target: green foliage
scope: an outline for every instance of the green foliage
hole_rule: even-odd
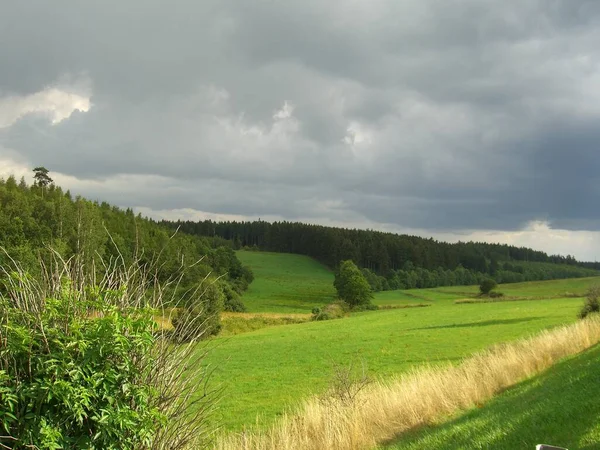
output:
[[[600,285],[596,285],[589,288],[587,293],[585,302],[578,314],[579,319],[583,319],[593,313],[600,313]]]
[[[45,187],[52,183],[54,183],[53,182],[52,178],[47,174],[49,174],[49,170],[44,167],[37,167],[33,169],[34,174],[35,184],[38,186]]]
[[[224,298],[224,303],[223,310],[230,312],[246,312],[247,308],[240,298],[238,292],[232,288],[229,284],[223,282],[222,287]]]
[[[26,270],[35,275],[39,273],[39,257],[47,263],[54,257],[48,248],[58,251],[65,260],[76,257],[83,261],[82,269],[89,275],[102,275],[105,260],[119,260],[125,265],[131,265],[135,260],[138,264],[156,267],[158,281],[164,284],[183,273],[181,280],[167,289],[175,300],[209,274],[221,277],[222,283],[226,283],[240,295],[247,289],[253,278],[251,270],[241,264],[232,248],[232,243],[219,237],[200,237],[187,235],[182,232],[175,233],[151,220],[135,214],[131,209],[122,210],[106,203],[93,202],[80,197],[74,198],[53,183],[45,167],[36,167],[35,184],[29,187],[23,179],[19,184],[12,175],[5,180],[0,179],[0,246]],[[0,252],[0,264],[6,264],[9,260],[4,252]]]
[[[113,300],[122,294],[117,291],[89,289],[94,295],[74,301],[69,290],[56,297],[47,298],[40,304],[19,305],[3,296],[1,300],[0,341],[5,343],[0,350],[0,412],[1,434],[14,439],[0,438],[1,444],[23,448],[30,445],[42,449],[81,448],[100,449],[136,449],[150,446],[156,429],[167,419],[153,399],[158,394],[155,388],[147,382],[152,365],[152,348],[155,341],[154,333],[156,329],[152,310],[145,308],[118,308]]]
[[[390,286],[388,281],[385,277],[378,275],[372,271],[366,268],[362,268],[361,272],[369,284],[373,292],[376,292],[390,290]]]
[[[206,337],[218,334],[221,329],[221,323],[220,314],[223,309],[225,300],[225,295],[223,289],[219,280],[208,278],[198,288],[189,294],[177,312],[171,318],[177,340],[185,342],[202,337]]]
[[[497,287],[497,284],[495,280],[488,278],[486,278],[480,283],[479,288],[481,294],[484,295],[489,295],[491,291]]]
[[[370,303],[373,296],[371,287],[361,272],[351,260],[341,261],[338,271],[335,276],[334,285],[338,293],[338,297],[352,307],[356,307],[366,305]]]

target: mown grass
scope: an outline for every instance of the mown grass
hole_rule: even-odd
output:
[[[307,256],[265,252],[237,251],[237,255],[244,265],[248,265],[253,270],[255,278],[242,299],[250,312],[270,312],[309,313],[315,307],[320,307],[335,300],[335,291],[333,287],[334,274],[320,263]]]
[[[374,447],[398,434],[435,422],[443,417],[489,401],[492,397],[521,381],[544,371],[560,360],[588,349],[600,341],[600,319],[594,318],[543,332],[532,337],[507,344],[498,345],[464,360],[458,365],[415,370],[389,380],[365,385],[351,397],[338,395],[348,392],[345,388],[334,390],[333,396],[308,398],[295,413],[287,415],[266,430],[258,430],[251,433],[234,434],[221,438],[217,446],[219,450],[318,450],[322,449],[341,450],[356,450]],[[431,448],[419,444],[416,448]],[[497,448],[492,445],[479,448]],[[517,445],[513,448],[528,448]],[[475,448],[467,446],[458,448]]]
[[[454,362],[495,343],[509,341],[557,325],[574,321],[582,301],[570,298],[529,302],[515,302],[456,305],[451,300],[439,301],[428,308],[411,308],[361,313],[339,320],[263,328],[253,332],[229,337],[214,339],[208,361],[216,367],[213,380],[225,389],[216,418],[226,430],[238,430],[254,424],[258,414],[263,417],[262,425],[270,423],[287,409],[296,406],[302,399],[325,389],[331,376],[333,363],[344,364],[351,360],[364,361],[373,376],[387,377],[420,365]]]
[[[433,449],[495,449],[504,450],[535,448],[535,444],[546,443],[571,449],[590,450],[600,447],[600,347],[598,345],[591,350],[561,362],[541,375],[523,382],[495,398],[481,408],[475,408],[438,426],[425,427],[414,431],[385,448],[402,450]]]

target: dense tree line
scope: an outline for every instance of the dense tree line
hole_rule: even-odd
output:
[[[30,187],[22,178],[19,183],[13,176],[0,180],[0,247],[5,250],[0,252],[0,264],[6,264],[11,257],[27,270],[39,270],[39,259],[48,256],[49,248],[56,250],[66,259],[75,256],[83,259],[83,266],[91,270],[102,271],[103,263],[115,258],[122,258],[124,264],[129,265],[134,261],[143,265],[155,267],[158,281],[164,283],[177,277],[183,277],[177,287],[179,294],[188,291],[190,287],[204,279],[216,282],[219,286],[216,304],[224,304],[230,309],[239,310],[243,308],[239,296],[252,280],[252,272],[237,259],[231,242],[219,237],[201,237],[175,231],[135,213],[130,209],[124,210],[104,202],[93,202],[78,196],[74,197],[54,184],[46,171],[36,168],[35,182]]]
[[[253,247],[268,251],[302,254],[310,256],[332,268],[336,268],[341,261],[350,260],[360,267],[374,289],[378,290],[476,284],[489,277],[501,283],[576,277],[593,276],[598,274],[590,264],[578,262],[573,256],[550,255],[529,248],[497,244],[470,242],[448,243],[426,238],[368,230],[346,229],[291,222],[216,222],[208,220],[199,222],[183,221],[164,223],[172,228],[179,228],[187,233],[203,236],[218,237],[232,241],[234,248]]]

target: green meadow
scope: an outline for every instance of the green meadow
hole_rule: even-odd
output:
[[[240,251],[235,253],[243,264],[251,267],[255,278],[243,298],[249,312],[306,313],[310,313],[315,306],[321,306],[334,300],[335,292],[333,285],[334,276],[332,272],[320,263],[307,256],[264,252]]]
[[[389,377],[417,366],[456,363],[466,356],[500,342],[510,341],[559,325],[575,321],[583,300],[570,295],[583,295],[587,287],[600,279],[580,279],[506,285],[500,286],[499,290],[512,297],[523,296],[525,300],[501,301],[490,303],[456,304],[455,301],[476,295],[476,287],[440,288],[436,289],[382,292],[375,295],[375,304],[400,308],[359,313],[337,320],[268,327],[234,336],[216,338],[210,342],[212,349],[207,361],[215,367],[213,382],[221,386],[224,392],[216,418],[225,430],[238,430],[255,425],[258,416],[262,426],[267,425],[283,413],[293,408],[309,395],[323,393],[331,379],[333,366],[351,363],[364,364],[372,377]],[[318,263],[302,256],[253,252],[238,252],[244,263],[251,265],[256,278],[244,299],[251,311],[278,312],[306,312],[315,306],[322,306],[333,299],[333,275]],[[431,304],[427,307],[405,307],[417,304]]]

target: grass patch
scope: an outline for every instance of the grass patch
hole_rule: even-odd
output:
[[[412,432],[388,447],[392,449],[414,450],[421,449],[483,449],[492,448],[502,450],[534,448],[536,444],[545,443],[575,449],[596,449],[600,440],[600,387],[599,379],[600,367],[600,345],[586,352],[561,362],[541,375],[523,382],[500,395],[482,407],[473,409],[438,426],[428,426]]]
[[[417,307],[428,307],[433,305],[429,303],[415,303],[417,304],[396,305],[379,305],[379,309],[383,310],[396,309],[416,308]]]
[[[349,390],[353,396],[323,402],[322,398],[314,397],[305,402],[296,414],[286,416],[268,430],[228,436],[217,447],[223,450],[243,448],[254,449],[332,449],[336,450],[370,448],[398,433],[403,433],[475,405],[480,405],[508,387],[526,378],[545,370],[561,359],[579,353],[600,341],[600,319],[582,321],[509,344],[497,346],[466,359],[458,365],[414,371],[394,380],[359,386],[360,390]],[[496,432],[501,434],[510,418],[499,416],[494,424]],[[460,445],[452,448],[498,448],[493,440],[486,446]],[[518,441],[506,448],[528,448]],[[432,448],[419,442],[414,448]],[[595,424],[595,418],[587,419],[587,426]],[[489,430],[481,428],[480,433],[489,435]],[[522,403],[519,411],[527,410]],[[450,448],[442,444],[439,448]],[[576,416],[571,421],[579,420]]]
[[[584,297],[587,290],[592,286],[596,284],[600,284],[600,277],[589,277],[585,278],[579,278],[543,281],[504,284],[498,285],[497,290],[510,297],[535,297],[539,298],[562,297]],[[452,287],[442,287],[434,289],[435,291],[450,294],[464,294],[463,297],[479,294],[479,286],[454,286]],[[413,290],[407,292],[413,292]]]
[[[466,356],[500,342],[510,341],[544,329],[575,321],[581,302],[575,298],[533,302],[507,302],[456,306],[451,300],[439,301],[432,306],[357,313],[340,320],[321,322],[310,322],[287,326],[266,327],[252,332],[213,340],[214,347],[207,359],[216,369],[212,380],[225,388],[216,419],[228,430],[240,430],[255,423],[257,415],[262,415],[264,425],[270,423],[291,407],[297,406],[302,399],[325,390],[334,364],[343,365],[354,359],[364,361],[371,376],[389,377],[424,364],[440,364],[459,361]]]
[[[310,313],[314,307],[321,307],[335,300],[336,294],[333,284],[334,274],[327,268],[310,257],[299,255],[263,252],[239,251],[235,253],[243,264],[251,268],[255,277],[248,290],[243,295],[242,299],[249,312],[273,312]]]
[[[550,298],[530,297],[505,297],[491,298],[487,297],[475,298],[470,298],[455,300],[454,303],[457,304],[466,304],[489,303],[507,302],[524,301],[540,301],[556,299],[574,298],[581,299],[581,297],[569,296],[567,297],[554,297]]]
[[[219,336],[230,336],[255,331],[262,328],[273,326],[296,324],[309,321],[311,318],[311,314],[287,314],[265,313],[223,313],[221,319],[222,328]]]

